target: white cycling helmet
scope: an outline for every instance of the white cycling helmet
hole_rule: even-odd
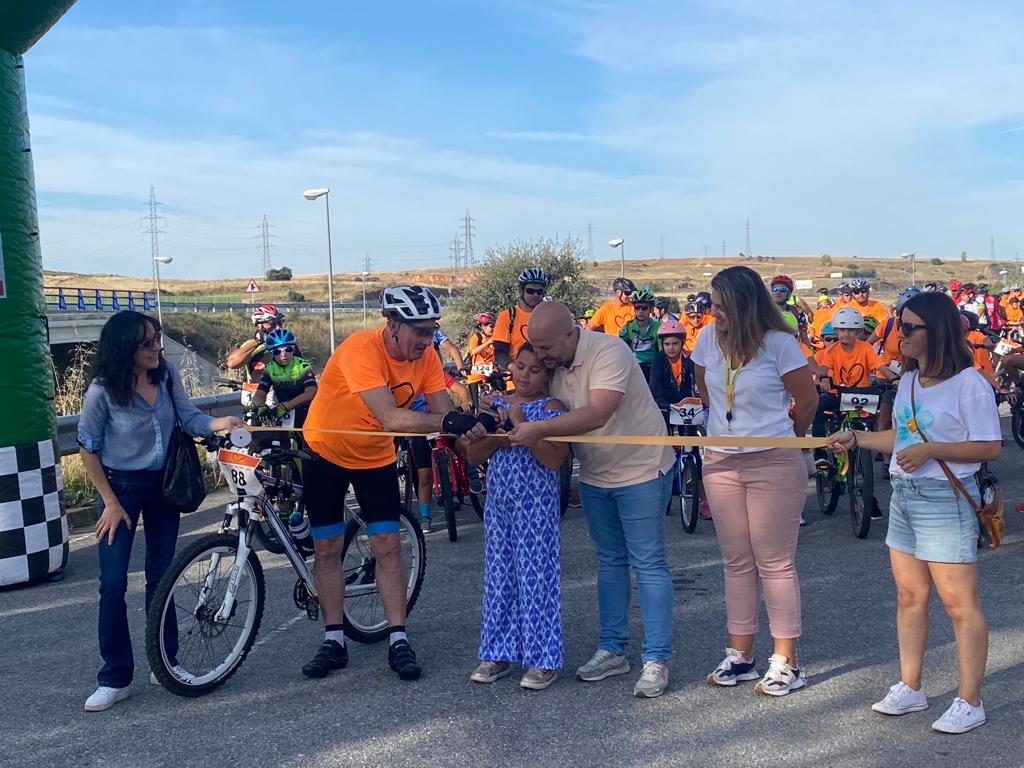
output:
[[[439,319],[441,315],[441,307],[439,301],[428,288],[416,285],[399,285],[386,288],[380,293],[381,311],[385,317],[404,322],[412,322]]]
[[[864,319],[862,314],[857,310],[851,307],[842,307],[833,314],[831,322],[834,329],[855,329],[864,330]]]

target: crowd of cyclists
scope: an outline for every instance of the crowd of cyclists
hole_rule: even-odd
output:
[[[476,463],[489,461],[506,475],[488,473],[486,577],[480,663],[470,679],[488,684],[509,673],[511,661],[523,661],[522,686],[541,690],[552,683],[563,658],[557,611],[557,499],[552,501],[552,476],[566,456],[543,441],[503,443],[494,433],[522,434],[524,422],[560,417],[568,407],[549,395],[553,364],[550,348],[531,346],[530,328],[558,320],[552,311],[537,325],[530,320],[548,296],[549,277],[538,267],[523,269],[509,307],[483,308],[473,316],[474,328],[462,350],[440,329],[441,304],[428,288],[410,285],[390,286],[379,294],[384,326],[351,334],[332,354],[319,379],[301,354],[298,340],[275,305],[264,304],[252,311],[253,336],[228,355],[227,364],[255,387],[247,407],[278,422],[291,413],[313,457],[301,471],[315,557],[314,573],[324,621],[324,640],[302,673],[318,678],[348,665],[339,552],[345,530],[344,497],[351,486],[362,509],[374,556],[379,591],[390,627],[388,664],[401,679],[417,679],[422,669],[406,633],[403,570],[398,542],[399,489],[394,441],[364,432],[446,433],[461,436],[458,449]],[[813,436],[826,437],[826,416],[837,408],[837,389],[898,380],[906,373],[905,342],[922,324],[907,323],[906,307],[924,294],[946,294],[955,305],[971,365],[988,383],[994,397],[1014,403],[1024,358],[1019,343],[1022,331],[1021,286],[1016,283],[995,294],[986,285],[956,282],[906,287],[891,304],[872,299],[870,282],[859,278],[819,292],[812,303],[796,294],[793,279],[781,274],[754,289],[771,299],[765,329],[784,329],[816,383],[818,403],[808,425]],[[684,399],[699,397],[712,409],[716,390],[705,385],[709,343],[695,354],[701,335],[717,324],[725,337],[722,291],[691,293],[674,313],[675,301],[621,276],[612,282],[612,298],[574,318],[577,328],[618,338],[630,350],[670,433],[669,409]],[[777,652],[757,692],[783,695],[804,685],[793,653]],[[745,652],[731,638],[726,660],[708,679],[712,684],[729,686],[757,676]],[[510,377],[513,395],[496,395],[474,413],[462,376]],[[419,479],[418,507],[424,529],[430,526],[429,450],[417,444],[411,450]],[[735,384],[747,363],[725,364],[724,412],[717,415],[722,429],[732,431]],[[667,687],[667,667],[647,660],[635,695],[656,697]],[[547,605],[539,616],[517,617],[507,602],[508,592],[538,590],[534,597]],[[623,672],[619,662],[601,651],[576,674],[583,681]],[[918,706],[920,689],[901,681],[878,711],[900,715],[902,698]],[[984,720],[976,695],[951,727],[973,728]],[[104,709],[124,697],[102,679],[91,709]],[[541,516],[544,533],[524,556],[524,525]],[[879,413],[877,431],[888,435],[893,426],[894,390]],[[995,376],[992,355],[1000,338],[1012,344],[1000,354],[1000,376]],[[524,507],[523,493],[508,493],[514,487],[546,489]],[[716,514],[701,485],[700,515],[714,521]],[[118,526],[115,520],[101,530],[111,546]],[[819,466],[828,460],[823,447],[815,457]],[[515,576],[517,569],[534,569],[529,578]],[[150,322],[145,340],[160,333]],[[831,450],[840,450],[842,441],[832,436]]]

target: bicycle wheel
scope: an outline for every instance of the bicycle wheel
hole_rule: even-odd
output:
[[[1024,400],[1018,400],[1011,412],[1011,432],[1014,440],[1020,448],[1024,448]],[[1017,389],[1018,398],[1024,398],[1024,390]]]
[[[417,498],[415,470],[407,452],[400,452],[397,470],[400,493],[403,509],[411,512],[416,504]]]
[[[834,460],[830,456],[828,470],[817,469],[815,474],[816,498],[820,512],[824,515],[832,515],[836,510],[842,491],[842,485],[836,477],[836,469]]]
[[[389,624],[384,614],[384,606],[377,589],[375,570],[376,562],[363,521],[356,515],[348,521],[342,552],[343,577],[345,586],[344,621],[346,636],[360,643],[373,643],[385,639],[389,632]],[[420,593],[424,577],[426,561],[425,539],[418,523],[410,513],[403,511],[400,517],[400,552],[407,575],[407,593],[406,614],[411,613]]]
[[[683,456],[678,459],[676,464],[680,487],[679,504],[680,519],[685,532],[692,534],[695,530],[697,525],[700,500],[699,501],[698,475],[695,461],[691,457]]]
[[[199,538],[177,555],[156,589],[147,619],[146,634],[146,650],[150,667],[162,686],[179,696],[194,697],[204,695],[224,683],[236,671],[250,651],[259,629],[264,608],[265,586],[263,571],[255,552],[250,552],[240,571],[234,607],[227,621],[219,621],[216,616],[222,605],[237,557],[238,534],[218,533]],[[190,679],[184,681],[170,670],[177,665],[189,674]]]
[[[454,543],[458,539],[456,513],[457,505],[454,494],[448,457],[442,450],[435,453],[436,470],[438,474],[440,490],[440,501],[444,510],[449,540]]]
[[[850,510],[852,530],[855,536],[862,539],[867,537],[870,527],[872,510],[874,502],[873,455],[869,450],[859,448],[849,452],[850,467],[847,482],[847,488]]]

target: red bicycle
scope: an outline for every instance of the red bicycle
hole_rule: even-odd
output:
[[[449,541],[454,542],[458,539],[457,529],[456,512],[467,498],[479,517],[483,519],[484,510],[481,497],[486,487],[483,467],[474,468],[479,480],[479,493],[472,488],[466,460],[455,448],[453,441],[445,437],[429,439],[431,447],[432,464],[433,496],[444,509]]]

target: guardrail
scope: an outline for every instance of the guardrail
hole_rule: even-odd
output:
[[[240,395],[236,392],[228,392],[219,394],[194,398],[192,401],[199,410],[211,416],[216,417],[241,414]],[[61,457],[78,453],[77,434],[79,414],[57,417],[57,439]]]

